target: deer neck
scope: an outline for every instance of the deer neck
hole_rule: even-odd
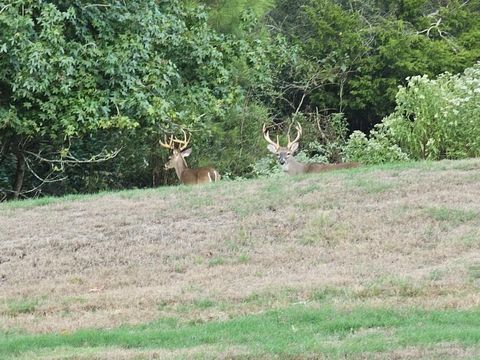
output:
[[[287,162],[283,165],[282,166],[284,171],[288,173],[290,175],[295,175],[306,172],[306,165],[297,161],[294,157],[290,157]]]
[[[181,176],[183,172],[187,169],[188,169],[187,163],[183,157],[180,157],[182,158],[175,162],[175,166],[174,166],[176,174],[179,180],[183,179],[181,177]]]

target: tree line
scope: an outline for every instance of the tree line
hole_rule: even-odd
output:
[[[280,135],[294,120],[300,122],[304,130],[301,157],[327,162],[337,162],[347,159],[374,162],[427,158],[454,158],[479,155],[478,132],[480,125],[479,105],[480,15],[480,0],[366,0],[213,0],[167,1],[157,0],[119,1],[56,0],[32,2],[28,0],[0,1],[0,199],[93,192],[109,189],[157,186],[176,182],[175,175],[163,170],[168,154],[158,143],[167,134],[191,133],[192,163],[199,166],[214,164],[224,178],[256,176],[274,171],[261,131],[264,122],[276,126]]]

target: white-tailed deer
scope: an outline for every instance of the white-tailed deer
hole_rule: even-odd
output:
[[[167,136],[165,136],[165,142],[159,141],[160,145],[173,151],[169,159],[165,164],[165,169],[170,169],[174,168],[179,179],[184,185],[189,185],[212,182],[220,180],[220,176],[217,170],[212,167],[188,168],[185,158],[191,154],[192,148],[186,149],[190,140],[190,137],[187,138],[186,132],[182,129],[184,136],[184,140],[179,140],[172,135],[167,143]],[[175,147],[175,143],[180,146]]]
[[[288,143],[286,147],[280,147],[278,135],[276,143],[271,140],[265,124],[263,126],[263,133],[265,140],[269,143],[267,149],[278,157],[278,160],[284,171],[291,175],[295,175],[305,173],[315,173],[339,169],[351,168],[360,166],[360,163],[336,163],[332,164],[316,163],[311,163],[305,164],[297,161],[294,156],[295,152],[298,150],[299,144],[298,142],[302,133],[301,125],[297,122],[296,128],[297,134],[293,141],[290,140],[290,128],[288,131],[287,137]]]

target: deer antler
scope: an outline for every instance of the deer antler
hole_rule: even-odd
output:
[[[274,146],[277,150],[280,148],[278,134],[277,137],[277,141],[276,143],[271,140],[269,134],[268,130],[266,129],[266,125],[264,122],[263,127],[263,135],[266,141],[270,144]]]
[[[289,127],[287,136],[288,142],[287,148],[290,148],[293,143],[297,143],[300,138],[302,134],[302,129],[300,124],[297,120],[297,123],[295,127],[297,131],[297,135],[293,141],[290,140],[290,127],[292,126]]]
[[[190,141],[191,135],[191,133],[189,137],[188,135],[188,140],[187,138],[187,134],[185,130],[183,128],[182,130],[184,137],[184,139],[182,140],[180,140],[176,138],[175,137],[173,141],[178,144],[180,144],[180,146],[179,150],[182,151],[187,147]]]
[[[173,135],[170,136],[170,139],[168,143],[167,142],[167,137],[165,134],[164,138],[164,142],[163,143],[160,139],[159,141],[160,145],[168,149],[174,149],[173,143],[174,139],[173,140]]]
[[[187,133],[182,128],[183,136],[184,134],[184,139],[182,140],[178,139],[172,135],[171,136],[167,143],[167,137],[165,134],[164,141],[163,143],[160,139],[159,141],[160,145],[168,149],[174,150],[173,149],[175,148],[175,144],[179,144],[179,150],[182,151],[187,147],[191,137],[191,135],[187,137]]]

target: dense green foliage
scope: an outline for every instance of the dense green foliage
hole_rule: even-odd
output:
[[[103,167],[90,163],[94,170],[104,170],[102,183],[92,187],[113,186],[117,182],[127,181],[125,185],[146,185],[149,181],[142,177],[142,168],[151,164],[158,150],[157,140],[165,132],[180,126],[199,131],[198,142],[205,141],[215,129],[214,120],[228,115],[231,104],[237,104],[242,95],[234,76],[235,65],[248,49],[249,43],[232,40],[208,28],[206,13],[198,8],[145,0],[136,2],[114,2],[107,6],[81,1],[63,1],[56,4],[21,1],[7,4],[0,2],[1,43],[1,76],[0,89],[3,95],[0,123],[3,161],[7,170],[2,172],[3,185],[12,181],[15,187],[21,187],[22,175],[17,170],[17,179],[12,175],[14,155],[17,163],[23,162],[34,174],[41,173],[48,183],[45,166],[60,171],[67,162],[80,163],[75,159],[91,159],[94,154],[108,155],[108,151],[123,146],[122,158]],[[88,188],[88,183],[96,180],[81,175],[80,186]],[[122,171],[137,176],[137,181],[121,177]]]
[[[243,30],[242,21],[245,15],[245,12],[250,12],[256,17],[261,18],[266,14],[268,10],[274,7],[275,0],[200,0],[200,3],[205,4],[209,10],[209,23],[217,30],[223,33],[233,33],[242,37]]]
[[[0,198],[96,191],[104,189],[155,186],[176,181],[174,174],[162,170],[168,152],[158,146],[158,140],[183,128],[192,132],[192,166],[213,164],[226,176],[251,176],[257,174],[259,161],[269,167],[260,128],[264,122],[274,122],[282,133],[293,119],[300,120],[305,131],[302,140],[304,156],[322,161],[342,161],[347,129],[368,131],[384,117],[393,112],[397,101],[397,112],[388,119],[398,119],[402,111],[416,112],[415,98],[409,84],[397,95],[399,85],[406,85],[406,78],[425,74],[431,79],[444,72],[460,73],[480,59],[480,0],[439,2],[430,0],[396,1],[293,0],[198,0],[171,2],[143,0],[133,2],[113,1],[103,4],[86,0],[59,0],[44,2],[0,1]],[[478,154],[471,139],[461,137],[473,134],[459,121],[453,142],[470,144],[465,151],[439,144],[441,133],[435,135],[435,146],[420,156],[407,136],[392,144],[388,135],[375,135],[369,140],[357,133],[349,143],[347,152],[352,158],[390,160],[471,156]],[[437,114],[450,94],[447,83],[438,93],[439,99],[423,106],[428,113]],[[472,112],[460,105],[456,110],[466,114]],[[472,113],[472,121],[479,122],[478,113]],[[335,130],[341,117],[342,131]]]
[[[396,96],[397,106],[394,112],[378,124],[368,140],[362,132],[354,132],[350,138],[346,150],[347,155],[350,159],[370,163],[375,163],[395,160],[416,159],[428,159],[437,160],[446,158],[453,159],[480,156],[480,63],[466,70],[463,74],[454,75],[447,73],[441,75],[436,79],[429,79],[426,75],[409,78],[406,86],[400,88]]]
[[[367,130],[393,110],[397,88],[408,76],[425,74],[431,76],[447,71],[454,73],[460,72],[480,58],[480,1],[476,0],[466,2],[457,0],[442,2],[425,0],[403,1],[352,1],[330,0],[302,0],[300,4],[286,0],[280,0],[273,14],[275,21],[304,52],[305,56],[325,74],[323,86],[312,92],[305,106],[321,109],[333,109],[346,113],[352,128]]]

